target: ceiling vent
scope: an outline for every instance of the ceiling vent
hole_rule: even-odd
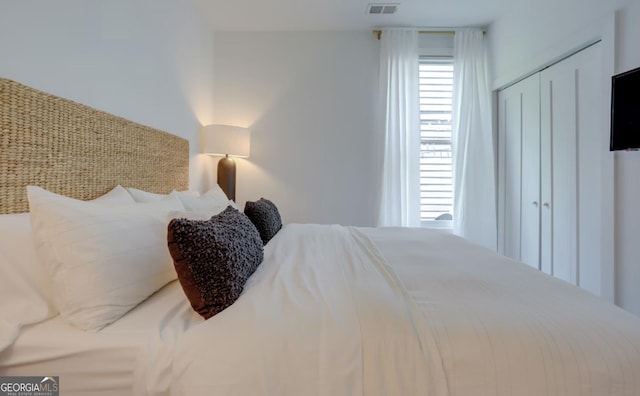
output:
[[[367,7],[367,14],[374,15],[387,15],[396,13],[399,3],[369,3]]]

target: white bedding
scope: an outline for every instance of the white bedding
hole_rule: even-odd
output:
[[[558,395],[640,395],[640,319],[570,284],[546,275],[527,266],[466,242],[455,236],[430,230],[390,229],[371,229],[366,232],[389,261],[429,324],[429,330],[436,340],[447,378],[449,395],[529,395],[533,396]]]
[[[264,261],[247,285],[244,294],[235,304],[206,322],[190,330],[178,343],[174,362],[173,395],[409,395],[430,393],[436,395],[445,394],[445,380],[433,340],[423,329],[423,321],[386,264],[366,237],[355,231],[336,226],[287,225],[266,245]]]
[[[640,395],[640,319],[570,285],[446,233],[420,229],[361,229],[313,225],[287,225],[265,246],[265,260],[249,280],[238,302],[206,322],[192,311],[178,283],[173,282],[118,321],[95,334],[71,328],[56,318],[24,329],[14,345],[0,354],[0,375],[59,375],[63,394],[164,395],[447,395],[455,396]]]
[[[172,379],[172,394],[183,395],[465,395],[640,395],[640,320],[579,289],[448,234],[430,230],[400,229],[348,229],[335,226],[288,225],[266,246],[264,262],[251,279],[242,297],[229,309],[188,331],[176,346]]]
[[[48,375],[60,377],[61,395],[124,395],[143,394],[145,390],[137,391],[133,386],[145,386],[144,381],[153,381],[158,379],[149,376],[145,369],[149,359],[157,359],[154,366],[158,375],[170,373],[170,366],[160,367],[160,362],[170,362],[171,348],[175,341],[187,328],[202,322],[201,318],[192,311],[178,282],[174,280],[118,321],[97,333],[82,331],[66,323],[60,315],[39,324],[24,327],[15,343],[0,354],[0,376]],[[161,359],[168,352],[169,358]],[[161,387],[161,381],[154,386]]]

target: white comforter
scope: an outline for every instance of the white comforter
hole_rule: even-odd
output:
[[[501,395],[640,395],[640,320],[572,286],[457,238],[437,231],[409,229],[361,229],[312,225],[287,225],[265,248],[265,261],[249,281],[241,298],[224,312],[185,331],[154,365],[149,365],[139,380],[146,393],[186,395]]]

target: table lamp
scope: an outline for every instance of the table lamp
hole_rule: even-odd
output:
[[[225,156],[219,160],[217,167],[217,182],[230,200],[235,200],[236,178],[236,164],[232,157],[248,157],[250,152],[250,133],[249,129],[240,127],[225,125],[207,125],[202,130],[203,153],[218,156]]]

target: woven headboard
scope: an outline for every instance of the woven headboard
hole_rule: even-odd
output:
[[[158,193],[167,193],[174,189],[188,189],[189,145],[187,140],[77,103],[42,92],[7,79],[0,79],[0,213],[19,213],[29,211],[25,186],[37,185],[54,192],[83,200],[95,198],[105,193],[118,184]]]

